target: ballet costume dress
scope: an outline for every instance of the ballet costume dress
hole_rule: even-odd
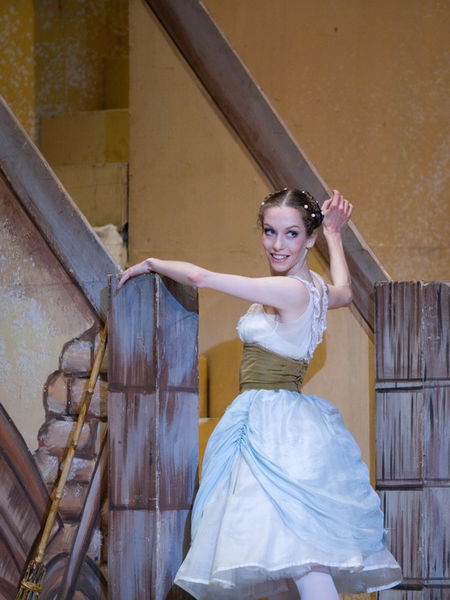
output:
[[[401,568],[387,548],[379,497],[370,485],[368,469],[361,459],[360,450],[335,406],[320,397],[301,393],[301,381],[307,365],[326,328],[327,294],[326,283],[314,272],[312,283],[298,277],[308,288],[310,296],[306,311],[295,322],[281,323],[276,315],[266,313],[261,304],[253,304],[239,322],[237,329],[244,346],[243,362],[241,366],[241,392],[229,406],[210,437],[204,456],[201,482],[192,513],[192,541],[190,549],[176,576],[175,583],[198,600],[256,600],[282,594],[289,599],[293,581],[318,568],[330,573],[338,592],[358,593],[379,591],[394,586],[401,582]],[[297,592],[292,592],[292,598],[298,598]]]

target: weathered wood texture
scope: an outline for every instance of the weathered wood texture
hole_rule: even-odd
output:
[[[9,499],[9,504],[4,503],[0,504],[0,598],[7,600],[14,597],[14,592],[19,582],[21,573],[24,568],[30,551],[40,530],[49,502],[47,491],[35,462],[20,434],[0,404],[0,498]],[[59,518],[55,531],[62,525]]]
[[[146,0],[216,105],[252,155],[264,174],[275,188],[300,187],[308,190],[322,203],[330,194],[330,190],[306,156],[245,66],[212,19],[201,2],[197,0]],[[375,282],[390,279],[353,224],[344,231],[344,242],[352,274],[355,306],[369,325],[373,329],[373,287]],[[328,261],[326,244],[322,236],[316,245]]]
[[[380,493],[391,538],[392,550],[403,569],[404,580],[399,589],[380,593],[381,600],[430,600],[450,598],[450,438],[448,434],[450,427],[450,282],[401,282],[376,285],[376,378],[377,384],[376,467],[377,487]]]
[[[119,273],[119,268],[107,252],[87,221],[70,198],[38,150],[34,145],[0,96],[0,170],[8,181],[18,199],[42,235],[69,275],[81,288],[97,314],[104,320],[106,316],[106,307],[103,297],[107,284],[107,274]]]
[[[193,500],[197,467],[198,406],[197,345],[198,313],[197,298],[193,291],[153,274],[131,279],[121,290],[117,290],[117,277],[111,278],[109,326],[109,506],[109,527],[108,592],[110,600],[133,598],[157,600],[187,598],[182,590],[171,586],[189,540],[189,515]]]
[[[58,593],[58,600],[72,600],[76,591],[76,585],[82,571],[83,567],[94,530],[100,520],[100,516],[102,505],[106,497],[107,485],[107,471],[106,428],[100,444],[99,455],[86,497],[77,531],[72,542],[71,548]],[[98,588],[102,589],[100,583]],[[106,593],[102,597],[106,598]],[[84,565],[85,570],[88,568]]]

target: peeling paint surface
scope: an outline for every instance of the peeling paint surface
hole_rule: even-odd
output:
[[[94,324],[95,318],[80,291],[72,282],[17,204],[9,189],[4,186],[4,181],[0,180],[0,302],[2,307],[0,319],[0,400],[23,436],[30,450],[36,450],[38,429],[44,420],[43,387],[49,375],[57,369],[62,348],[67,341],[83,332]]]

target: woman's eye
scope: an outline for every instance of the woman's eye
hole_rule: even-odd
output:
[[[289,231],[288,234],[288,236],[292,238],[296,238],[298,234],[296,231]]]
[[[264,234],[267,235],[272,235],[274,233],[273,229],[269,228],[264,228]]]

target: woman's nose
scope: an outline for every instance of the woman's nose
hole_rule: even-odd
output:
[[[280,250],[283,246],[283,242],[282,237],[283,236],[277,235],[274,241],[274,246],[273,244],[274,249]]]

